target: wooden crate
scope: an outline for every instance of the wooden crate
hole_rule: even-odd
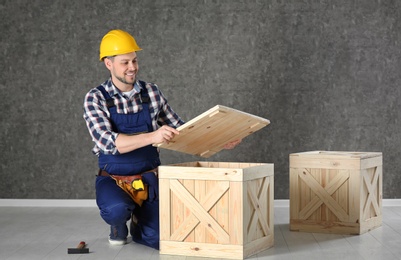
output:
[[[362,152],[343,152],[314,151],[290,154],[290,230],[295,231],[349,234],[361,234],[382,225],[382,153]]]
[[[274,164],[250,163],[196,162],[185,163],[159,167],[160,215],[160,254],[223,258],[242,259],[272,247],[274,243],[273,205],[274,201]]]

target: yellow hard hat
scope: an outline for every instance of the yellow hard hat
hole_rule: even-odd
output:
[[[134,38],[128,33],[122,30],[111,30],[103,37],[100,46],[100,54],[99,58],[101,62],[105,57],[109,56],[113,56],[123,54],[134,52],[142,50],[137,44]]]

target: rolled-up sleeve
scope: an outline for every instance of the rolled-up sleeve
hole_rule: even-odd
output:
[[[95,146],[92,151],[95,155],[101,152],[105,154],[119,154],[115,144],[115,141],[118,135],[119,134],[112,130],[112,126],[109,118],[110,116],[107,108],[106,103],[100,91],[96,89],[92,89],[91,91],[86,94],[83,107],[84,111],[83,116],[86,122],[86,124]]]

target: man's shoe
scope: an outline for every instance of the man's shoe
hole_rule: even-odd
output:
[[[127,239],[120,240],[114,239],[109,238],[109,243],[112,245],[117,246],[121,246],[126,244],[127,243]]]

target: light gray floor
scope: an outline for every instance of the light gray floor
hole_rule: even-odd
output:
[[[91,207],[86,208],[38,207],[0,207],[0,260],[7,260],[16,259],[20,260],[47,259],[51,260],[64,259],[139,259],[143,260],[150,259],[172,259],[187,260],[202,259],[206,260],[212,258],[202,258],[159,255],[158,251],[133,243],[118,247],[109,245],[107,238],[109,229],[99,216],[97,208]],[[288,223],[289,215],[289,207],[275,207],[275,246],[247,259],[294,259],[299,260],[308,259],[350,259],[354,260],[361,259],[401,259],[401,207],[383,207],[383,225],[365,234],[356,236],[344,235],[290,232]],[[87,242],[91,254],[77,255],[67,255],[67,248],[75,247],[82,240]]]

